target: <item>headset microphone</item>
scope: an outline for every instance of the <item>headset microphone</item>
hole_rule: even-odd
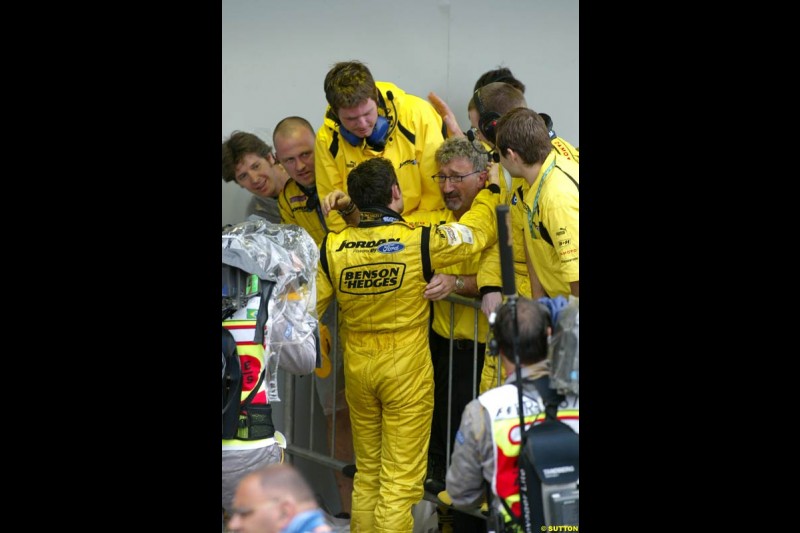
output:
[[[479,140],[476,144],[476,137],[473,129],[471,128],[465,133],[472,146],[476,151],[482,154],[486,154],[490,159],[496,163],[499,163],[500,159],[498,152],[495,150],[488,151],[484,149]]]

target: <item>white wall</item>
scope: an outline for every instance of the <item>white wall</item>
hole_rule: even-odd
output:
[[[235,129],[256,133],[272,146],[272,127],[289,114],[303,116],[318,129],[326,106],[323,88],[324,76],[335,62],[357,59],[367,64],[376,80],[391,81],[406,91],[424,98],[433,90],[448,102],[464,129],[469,125],[466,108],[476,79],[487,70],[506,65],[526,86],[526,99],[531,108],[551,115],[558,135],[579,146],[578,70],[578,0],[404,0],[400,3],[378,0],[222,0],[222,140]],[[237,185],[222,181],[222,224],[242,221],[249,195]]]

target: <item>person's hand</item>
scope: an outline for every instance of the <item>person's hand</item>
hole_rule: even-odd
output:
[[[492,292],[488,292],[482,296],[481,309],[487,318],[488,319],[492,312],[496,312],[499,306],[502,302],[502,295],[500,291],[496,291]]]
[[[486,168],[487,172],[487,184],[495,184],[500,186],[499,171],[499,164],[493,162],[490,157],[488,164]]]
[[[327,216],[331,210],[342,210],[348,207],[352,201],[348,194],[338,189],[335,189],[325,196],[322,200],[320,204],[324,215]]]
[[[443,122],[446,126],[450,137],[464,136],[463,132],[459,126],[454,114],[451,110],[446,102],[433,92],[429,92],[428,98],[433,106],[443,119]]]
[[[436,273],[432,278],[430,282],[426,285],[424,292],[424,297],[429,300],[434,301],[441,300],[455,291],[455,281],[457,276],[448,274],[444,274]]]

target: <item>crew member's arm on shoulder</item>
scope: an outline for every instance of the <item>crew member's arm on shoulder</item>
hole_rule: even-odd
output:
[[[490,471],[493,464],[493,454],[491,448],[491,436],[488,432],[489,425],[488,414],[476,398],[470,402],[464,409],[451,460],[446,476],[447,493],[451,496],[454,506],[466,509],[472,509],[480,507],[484,497],[484,479],[483,472],[485,468]]]

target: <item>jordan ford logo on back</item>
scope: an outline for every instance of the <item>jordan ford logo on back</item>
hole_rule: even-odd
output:
[[[399,252],[405,249],[405,245],[399,242],[389,242],[384,244],[379,245],[377,249],[378,252],[386,254]]]

